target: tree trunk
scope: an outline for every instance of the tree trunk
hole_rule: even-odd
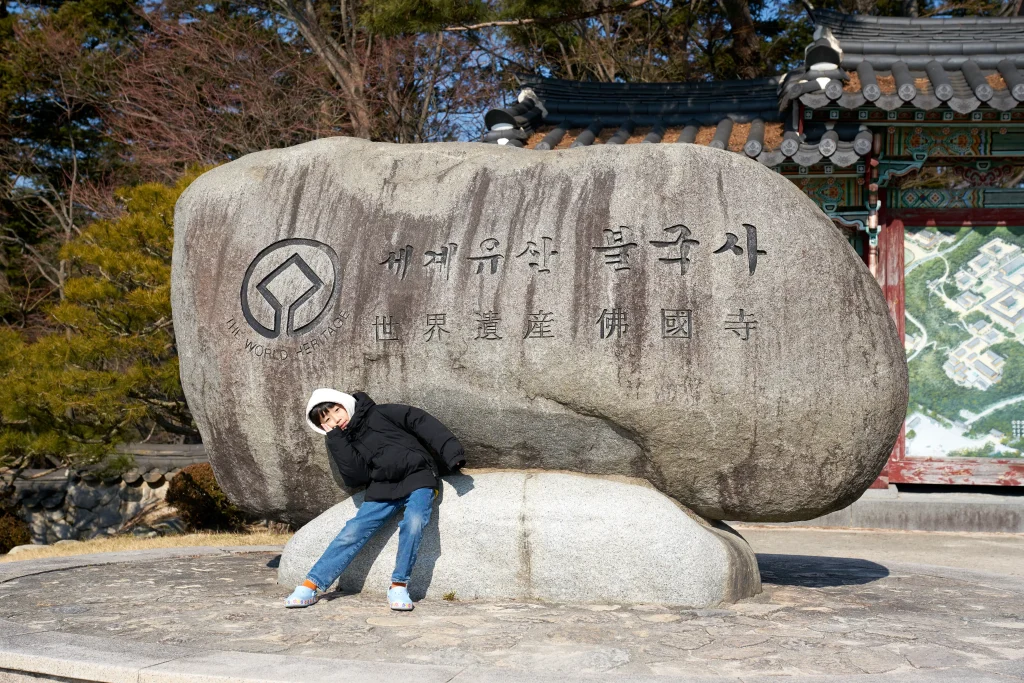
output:
[[[731,27],[730,33],[733,41],[733,48],[737,69],[737,77],[743,79],[750,79],[760,77],[763,68],[759,37],[751,14],[748,0],[720,0]]]
[[[302,7],[292,0],[273,0],[272,5],[284,18],[293,23],[312,50],[324,63],[344,94],[346,107],[351,121],[353,136],[370,139],[373,127],[373,118],[364,85],[365,70],[353,44],[341,44],[325,30],[318,18],[312,0],[305,0]]]

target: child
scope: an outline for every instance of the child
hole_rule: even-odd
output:
[[[304,607],[314,604],[322,592],[332,585],[371,536],[400,508],[405,508],[399,527],[399,542],[395,569],[387,596],[392,610],[406,611],[414,609],[407,587],[424,528],[429,522],[439,482],[436,465],[428,449],[439,455],[448,470],[455,471],[465,464],[464,450],[455,436],[439,421],[424,411],[407,405],[393,404],[378,405],[363,392],[350,395],[332,389],[320,388],[313,392],[306,409],[307,422],[313,430],[325,436],[328,453],[347,487],[366,486],[364,502],[308,573],[307,578],[285,601],[286,607]]]

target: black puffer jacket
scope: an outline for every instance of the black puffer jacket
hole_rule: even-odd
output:
[[[456,470],[465,463],[464,449],[455,436],[439,421],[421,409],[401,404],[376,404],[366,393],[358,392],[353,395],[356,400],[354,412],[344,430],[336,427],[325,436],[328,452],[347,487],[367,486],[365,499],[372,501],[396,500],[420,488],[438,486],[438,467],[431,454],[439,457],[447,471]]]

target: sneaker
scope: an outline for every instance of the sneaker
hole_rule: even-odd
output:
[[[387,597],[391,609],[397,611],[411,611],[414,607],[406,586],[393,586],[388,590]]]
[[[292,594],[285,599],[285,604],[286,608],[298,608],[310,606],[317,602],[319,598],[318,592],[303,585],[296,587]]]

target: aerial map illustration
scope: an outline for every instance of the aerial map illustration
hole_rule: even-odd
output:
[[[1024,227],[967,228],[946,232],[933,228],[906,231],[905,244],[906,347],[910,376],[910,402],[907,421],[907,454],[911,457],[974,457],[1019,458],[1024,450]]]

